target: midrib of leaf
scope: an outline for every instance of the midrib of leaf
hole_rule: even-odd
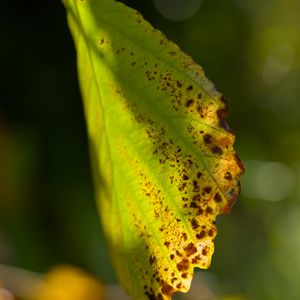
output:
[[[105,115],[105,111],[103,106],[101,93],[100,88],[101,90],[101,85],[98,83],[94,64],[92,52],[90,43],[88,38],[86,35],[83,24],[81,19],[80,12],[77,5],[77,3],[75,0],[75,7],[77,14],[78,21],[82,35],[85,41],[85,44],[88,52],[88,56],[90,64],[91,69],[93,74],[93,78],[95,82],[95,87],[96,91],[97,91],[101,114],[103,122],[103,129],[105,137],[105,143],[107,143],[108,147],[107,146],[108,155],[110,159],[110,162],[112,166],[111,189],[111,193],[114,193],[115,189],[114,174],[114,161],[112,158],[110,141],[108,137],[108,134],[106,128],[107,127]],[[120,216],[120,208],[118,204],[118,201],[112,201],[113,205],[111,205],[111,211],[117,211]],[[111,226],[113,225],[114,219],[110,217]],[[98,183],[94,183],[96,187]],[[86,116],[86,119],[88,119],[88,116]],[[116,198],[112,197],[112,200]],[[97,163],[99,163],[98,161],[97,159]]]

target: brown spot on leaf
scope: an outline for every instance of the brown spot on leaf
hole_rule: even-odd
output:
[[[214,197],[214,201],[218,203],[222,201],[222,198],[220,194],[218,193],[216,193]]]
[[[205,134],[203,137],[204,142],[207,144],[211,144],[212,142],[212,136],[209,134]]]
[[[151,255],[149,261],[151,265],[155,262],[156,258],[155,256]]]
[[[182,81],[181,83],[178,79],[176,82],[177,83],[177,87],[181,88],[182,86]]]
[[[191,221],[191,224],[193,229],[197,229],[199,226],[199,224],[195,218],[194,217]]]
[[[199,189],[199,185],[197,181],[195,180],[193,181],[194,191],[198,191]]]
[[[162,294],[159,293],[156,298],[155,300],[163,300],[163,298]]]
[[[192,255],[197,252],[197,248],[195,247],[193,243],[189,243],[184,249],[184,250],[186,253],[186,254],[188,257]]]
[[[230,172],[228,171],[227,171],[224,177],[226,180],[231,181],[232,180],[232,176]]]
[[[202,229],[200,233],[195,236],[199,239],[200,239],[204,238],[206,234],[204,230],[203,231]]]
[[[185,174],[183,174],[182,179],[184,180],[188,180],[190,178]]]
[[[101,38],[100,42],[99,40],[99,44],[101,47],[104,43],[105,42],[103,38]]]
[[[201,196],[198,194],[197,194],[193,196],[193,200],[197,202],[198,200],[198,203],[201,199]]]
[[[189,266],[189,260],[185,258],[181,260],[177,265],[178,272],[179,271],[181,271],[188,270]]]
[[[226,205],[222,210],[222,213],[225,214],[229,213],[232,207],[236,201],[239,193],[239,191],[235,191],[235,189],[231,189],[231,192],[230,190],[229,194],[231,198],[228,201]],[[238,186],[240,190],[240,183],[238,183]]]
[[[243,163],[237,154],[236,152],[234,155],[235,161],[238,165],[241,170],[242,173],[244,173],[244,167]]]
[[[190,204],[190,208],[196,208],[199,206],[195,203],[197,202],[192,201]]]
[[[213,212],[212,208],[209,206],[207,206],[206,210],[205,210],[207,214],[212,214]]]
[[[173,285],[176,280],[177,282],[177,278],[175,277],[171,279],[171,282]]]
[[[220,99],[227,107],[227,102],[224,97],[225,96],[221,95]]]
[[[188,277],[188,273],[184,273],[180,276],[182,276],[182,278],[186,279]]]
[[[222,149],[218,146],[213,146],[211,150],[212,152],[212,153],[220,155],[224,154],[223,153]]]
[[[212,188],[209,186],[208,186],[203,189],[204,193],[209,194],[211,192]]]
[[[151,293],[148,291],[146,291],[145,294],[148,298],[150,300],[157,300],[154,298],[156,298],[153,292]]]
[[[193,258],[192,261],[193,264],[197,264],[200,259],[199,256],[197,256]]]
[[[193,99],[188,99],[186,102],[186,107],[189,107],[193,105],[194,101]]]
[[[208,234],[211,238],[213,236],[214,232],[211,228],[209,231],[208,229]]]
[[[231,130],[227,123],[226,122],[226,118],[228,114],[228,109],[227,104],[224,108],[217,110],[217,115],[219,119],[219,126],[226,130],[227,132],[231,132]]]
[[[181,289],[182,288],[182,284],[180,283],[179,282],[176,286],[177,289]]]
[[[165,295],[171,296],[171,294],[172,294],[174,290],[173,287],[166,283],[164,283],[161,289],[161,292]]]

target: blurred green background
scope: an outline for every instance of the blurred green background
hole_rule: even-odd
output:
[[[229,124],[237,136],[235,146],[246,167],[246,173],[242,180],[242,194],[230,215],[218,217],[218,234],[212,266],[208,271],[199,271],[199,277],[211,294],[204,299],[299,300],[300,293],[300,118],[300,0],[156,0],[150,1],[128,0],[123,2],[139,10],[152,25],[161,30],[204,67],[207,75],[224,95],[230,106]],[[68,263],[85,269],[107,283],[114,283],[115,279],[105,247],[94,199],[86,131],[76,71],[76,55],[66,22],[64,7],[59,1],[10,1],[1,2],[0,19],[1,88],[0,105],[0,263],[43,273],[55,264]]]

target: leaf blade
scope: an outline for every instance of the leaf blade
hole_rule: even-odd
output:
[[[209,266],[214,247],[213,240],[216,234],[215,217],[219,214],[229,211],[239,192],[239,178],[244,170],[233,148],[234,137],[226,125],[227,107],[223,98],[205,76],[202,69],[189,57],[142,18],[140,14],[119,3],[108,0],[96,1],[69,0],[64,2],[68,12],[69,24],[77,47],[79,73],[94,164],[95,184],[103,223],[119,278],[134,299],[169,299],[175,291],[185,291],[189,289],[195,266],[205,268]]]

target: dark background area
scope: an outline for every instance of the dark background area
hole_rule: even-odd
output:
[[[231,0],[227,1],[207,0],[173,1],[171,5],[167,0],[143,1],[128,0],[123,2],[139,10],[152,25],[161,30],[202,66],[219,91],[225,95],[230,107],[228,122],[237,136],[235,147],[246,167],[246,173],[242,181],[242,194],[231,215],[218,217],[219,232],[212,267],[204,273],[203,280],[219,299],[299,300],[300,256],[300,188],[300,100],[300,2],[296,0]],[[67,26],[64,8],[60,1],[11,1],[2,2],[0,13],[1,59],[0,90],[0,263],[43,273],[56,264],[67,263],[81,267],[108,283],[115,282],[102,234],[94,199],[86,131],[77,77],[75,49]]]

